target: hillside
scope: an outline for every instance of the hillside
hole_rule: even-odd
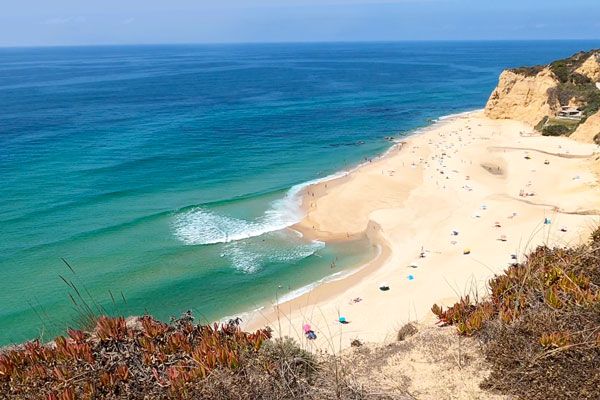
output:
[[[544,135],[572,135],[577,140],[591,143],[600,141],[600,128],[598,111],[600,106],[600,50],[592,50],[587,52],[580,52],[568,58],[556,61],[544,66],[524,67],[506,70],[501,74],[498,85],[489,98],[485,110],[487,116],[497,119],[514,119],[525,122],[533,126]]]

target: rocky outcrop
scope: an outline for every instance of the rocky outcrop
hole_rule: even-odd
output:
[[[580,125],[578,127],[569,137],[582,142],[591,143],[597,143],[600,138],[600,112],[596,112],[596,113],[586,119],[586,121]]]
[[[501,74],[498,85],[490,97],[485,108],[485,113],[488,117],[496,119],[513,119],[525,122],[531,125],[535,125],[545,117],[555,115],[560,108],[560,103],[556,91],[560,82],[552,71],[547,67],[534,74],[528,74],[510,70],[506,70]]]
[[[594,82],[600,82],[600,53],[593,53],[575,72],[585,76],[592,80]]]

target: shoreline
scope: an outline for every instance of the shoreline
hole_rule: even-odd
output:
[[[302,224],[308,209],[306,203],[310,201],[309,192],[312,187],[313,193],[316,188],[325,189],[332,188],[343,183],[352,173],[370,163],[368,160],[378,162],[400,150],[407,140],[426,133],[430,130],[440,126],[454,119],[482,112],[485,109],[481,108],[441,116],[432,120],[430,124],[407,132],[405,136],[390,140],[391,145],[382,152],[364,160],[349,168],[338,171],[322,178],[318,178],[294,185],[289,190],[287,196],[291,194],[300,196],[300,210],[303,215],[302,220],[285,228],[294,231],[308,241],[320,241],[328,243],[350,241],[360,239],[365,239],[365,230],[351,235],[338,235],[334,236],[316,235],[307,227]],[[366,262],[348,267],[344,270],[324,277],[316,281],[286,293],[276,299],[274,304],[264,304],[250,310],[225,316],[218,321],[225,322],[232,318],[240,316],[248,320],[243,325],[255,327],[253,323],[263,310],[270,306],[279,306],[285,304],[295,304],[297,299],[305,297],[322,286],[331,284],[338,281],[351,282],[348,279],[366,269],[373,270],[384,264],[385,259],[380,259],[389,255],[390,250],[389,245],[380,239],[375,240],[367,238],[372,246],[377,248],[377,253],[374,258]],[[292,295],[295,291],[300,293],[296,295]],[[291,295],[289,299],[285,298]]]
[[[359,238],[365,234],[367,228],[349,235],[333,235],[329,232],[321,232],[315,233],[308,225],[306,219],[306,215],[309,210],[307,203],[310,203],[312,197],[321,197],[331,190],[347,181],[351,174],[371,164],[381,162],[388,158],[400,153],[405,145],[418,136],[427,134],[430,130],[439,129],[445,124],[457,118],[469,117],[484,112],[483,108],[446,115],[433,120],[431,124],[411,131],[401,140],[393,140],[391,146],[382,153],[369,158],[368,157],[357,165],[347,170],[343,170],[326,177],[304,186],[297,194],[302,195],[301,208],[304,215],[301,221],[292,225],[287,228],[297,231],[309,240],[318,240],[326,242],[330,242],[345,241]],[[353,269],[359,269],[363,266],[361,266]]]
[[[302,225],[302,221],[307,213],[306,203],[310,200],[307,193],[312,188],[331,188],[343,183],[353,172],[369,164],[369,160],[377,162],[389,156],[394,152],[400,150],[407,140],[421,134],[425,134],[429,130],[442,125],[452,119],[476,113],[482,112],[483,108],[444,115],[431,120],[431,124],[406,131],[406,135],[389,140],[390,146],[379,153],[365,159],[350,167],[330,174],[321,178],[317,178],[293,185],[286,193],[286,197],[300,196],[299,203],[300,212],[303,216],[301,220],[285,228],[293,231],[304,238],[307,242],[318,241],[330,243],[350,241],[360,239],[366,239],[363,231],[349,236],[340,235],[333,237],[318,236]],[[266,308],[273,305],[279,305],[290,302],[307,295],[321,286],[342,280],[346,280],[362,270],[371,267],[379,259],[381,250],[389,247],[385,243],[368,239],[371,246],[378,248],[377,253],[371,260],[347,267],[343,270],[326,276],[316,281],[285,293],[276,299],[275,303],[270,304],[265,303],[249,310],[231,314],[221,317],[217,321],[224,322],[236,317],[240,317],[248,321],[243,325],[253,325],[252,321]],[[295,292],[300,292],[296,295],[291,295]]]
[[[312,292],[319,293],[319,288],[328,294],[321,286],[328,285],[328,288],[340,289],[344,286],[350,285],[361,277],[368,273],[364,270],[374,271],[383,265],[391,252],[390,246],[383,238],[373,236],[367,238],[372,246],[378,248],[377,255],[371,260],[356,266],[349,267],[346,271],[341,271],[342,276],[336,279],[332,279],[336,274],[328,275],[320,280],[296,289],[296,291],[307,289],[306,291],[283,301],[279,298],[272,306],[280,310],[284,304],[292,311],[302,304],[302,299],[309,300]],[[311,188],[313,193],[318,192],[317,196],[323,195],[326,191],[344,183],[352,173],[371,163],[365,160],[346,170],[342,170],[325,177],[316,179],[296,186],[303,186],[297,193],[302,197],[300,208],[305,216],[308,210],[307,204],[310,200]],[[395,153],[400,152],[407,141],[419,135],[427,134],[429,130],[436,129],[456,118],[460,118],[481,113],[485,109],[481,108],[473,110],[450,114],[439,117],[426,126],[417,128],[410,132],[404,137],[390,141],[392,145],[380,154],[373,156],[370,160],[377,162],[381,161]],[[301,234],[308,241],[322,241],[326,243],[349,241],[364,238],[368,229],[348,235],[328,235],[326,231],[315,234],[304,222],[304,216],[302,220],[286,228]],[[263,310],[270,305],[264,305],[241,314],[249,319],[244,325],[257,329],[256,320],[265,317]],[[221,317],[221,321],[225,321],[234,316]],[[346,283],[332,286],[331,283],[342,282]],[[282,298],[287,296],[295,291],[291,291],[283,295]],[[355,280],[349,280],[356,275]]]
[[[580,242],[586,234],[575,227],[589,225],[595,217],[572,214],[566,206],[577,205],[574,210],[591,209],[599,198],[596,179],[589,168],[581,168],[595,152],[595,147],[576,143],[566,138],[541,137],[525,124],[509,120],[490,120],[483,116],[481,109],[440,118],[431,125],[419,129],[391,146],[386,152],[349,170],[343,176],[309,185],[302,190],[304,219],[289,228],[301,232],[307,240],[342,241],[366,236],[373,246],[380,246],[381,252],[370,262],[352,269],[348,275],[330,282],[326,281],[292,299],[252,312],[244,326],[251,329],[276,325],[279,336],[291,336],[303,342],[300,332],[303,322],[310,321],[319,332],[327,336],[340,336],[340,347],[347,347],[353,334],[369,341],[386,340],[399,325],[411,321],[431,321],[433,316],[427,311],[435,302],[449,304],[466,292],[467,284],[481,292],[490,277],[503,269],[511,254],[517,253],[520,258],[533,244],[550,243],[550,234],[538,226],[543,214],[569,224],[569,232],[557,236],[567,243]],[[480,269],[472,267],[444,277],[451,290],[438,280],[427,279],[436,290],[425,287],[421,293],[402,292],[407,282],[398,281],[397,271],[408,275],[409,283],[415,282],[423,267],[419,265],[413,270],[393,265],[427,264],[431,258],[451,265],[466,256],[443,257],[449,252],[458,253],[456,244],[440,251],[431,251],[432,247],[443,245],[455,222],[442,229],[447,234],[437,240],[424,234],[430,226],[436,230],[456,212],[464,212],[464,202],[454,198],[449,207],[439,206],[428,197],[437,197],[443,205],[445,196],[469,198],[469,193],[481,190],[482,199],[503,208],[510,205],[526,216],[528,227],[522,226],[509,236],[520,235],[519,240],[504,240],[514,247],[509,250],[505,244],[505,263]],[[561,195],[565,201],[537,201],[552,192],[551,180],[540,185],[544,187],[542,196],[529,199],[514,198],[515,184],[523,185],[518,174],[514,175],[510,164],[519,163],[523,152],[533,154],[529,159],[552,158],[552,164],[545,167],[561,175],[567,170],[575,170],[587,176],[575,183],[587,185],[584,189],[578,188],[578,196],[572,196],[573,188],[569,187]],[[369,292],[369,297],[378,297],[377,280],[395,281],[387,300],[378,299],[374,307],[366,312],[383,311],[404,302],[403,317],[396,316],[387,323],[381,323],[364,312],[353,313],[368,302],[358,294]],[[352,316],[351,324],[344,326],[336,322],[336,315]],[[419,221],[419,215],[425,220],[445,209],[444,220]],[[464,186],[445,187],[451,176],[453,186],[462,178]],[[497,243],[487,245],[498,260]],[[559,152],[576,153],[575,157],[560,157]],[[460,155],[462,164],[455,162],[451,153]],[[528,141],[527,146],[515,146],[514,141]],[[573,164],[568,167],[555,169],[554,164]],[[427,255],[422,260],[417,257],[421,248]],[[317,343],[309,344],[317,348],[332,347]],[[432,212],[423,207],[423,202],[430,203]],[[470,185],[486,187],[463,190]],[[582,223],[569,223],[575,220],[588,219]],[[402,229],[401,224],[406,222],[411,227]],[[434,246],[426,242],[440,242]],[[488,261],[476,260],[482,265]],[[351,299],[361,299],[353,304]]]

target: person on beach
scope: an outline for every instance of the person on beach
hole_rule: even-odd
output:
[[[303,327],[304,333],[308,340],[315,340],[317,337],[314,331],[312,330],[310,325],[308,324],[304,324]]]

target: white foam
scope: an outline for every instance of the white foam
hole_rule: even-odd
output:
[[[278,262],[281,263],[297,261],[308,257],[324,247],[325,243],[318,241],[313,241],[307,244],[301,244],[295,245],[291,248],[288,247],[279,249],[266,248],[262,246],[256,247],[249,243],[236,241],[225,244],[223,256],[226,257],[234,268],[241,272],[248,273],[253,273],[257,271],[265,264]]]
[[[317,287],[325,283],[332,282],[343,279],[357,272],[357,270],[353,270],[349,271],[340,271],[333,274],[325,277],[316,282],[303,286],[297,289],[291,291],[285,294],[278,298],[276,304],[279,305],[299,297],[311,291]]]
[[[279,305],[299,297],[307,293],[308,293],[318,286],[319,286],[319,282],[314,282],[316,283],[309,284],[294,290],[285,294],[278,298],[277,303],[275,304]]]
[[[249,311],[248,311],[223,317],[216,321],[220,324],[227,324],[231,319],[240,318],[242,321],[242,323],[246,322],[253,315],[261,311],[266,307],[262,306]]]
[[[270,210],[257,220],[251,221],[220,215],[210,210],[200,207],[177,215],[173,222],[173,228],[176,237],[187,245],[225,243],[250,238],[274,231],[283,229],[299,221],[299,217],[290,212],[274,209]]]
[[[473,110],[451,114],[439,117],[434,121],[442,121],[455,118],[467,116],[471,114],[481,112],[485,110],[483,109],[475,109],[477,110]]]
[[[232,246],[227,246],[224,253],[227,258],[234,267],[236,269],[242,272],[247,273],[254,273],[261,267],[262,263],[262,259],[261,254],[251,251],[246,250],[241,246],[236,245]]]
[[[281,230],[297,223],[305,216],[301,208],[302,200],[301,194],[303,189],[310,185],[344,176],[348,172],[341,172],[336,174],[302,183],[292,187],[283,198],[273,201],[269,209],[259,218],[252,221],[220,215],[203,207],[199,207],[177,214],[172,223],[175,236],[186,245],[194,245],[224,243],[241,240],[262,235],[266,233]]]
[[[333,274],[327,276],[313,283],[304,286],[287,293],[282,296],[278,298],[276,304],[279,305],[294,299],[308,293],[317,287],[325,283],[333,282],[344,279],[358,272],[368,265],[368,263],[360,266],[360,267],[347,270],[339,271]],[[380,257],[382,249],[378,244],[375,258]]]

